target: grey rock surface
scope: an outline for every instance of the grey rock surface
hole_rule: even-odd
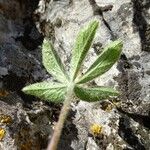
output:
[[[66,122],[59,146],[58,150],[149,150],[150,144],[150,65],[150,2],[147,0],[139,1],[141,0],[106,0],[108,1],[97,0],[37,0],[33,2],[29,1],[9,0],[0,0],[0,59],[0,99],[0,115],[10,116],[12,120],[10,123],[2,123],[0,118],[0,128],[5,130],[6,134],[2,139],[0,145],[0,149],[5,150],[36,150],[45,149],[49,138],[49,134],[51,135],[53,126],[58,118],[60,106],[45,103],[36,98],[25,95],[20,91],[24,85],[49,78],[41,63],[41,45],[44,36],[49,37],[53,42],[56,49],[60,55],[67,68],[69,68],[70,55],[72,50],[76,35],[79,30],[94,18],[100,22],[100,26],[93,44],[83,66],[83,73],[87,68],[93,62],[103,47],[112,41],[119,38],[123,41],[124,45],[122,54],[118,62],[105,74],[95,80],[93,84],[111,86],[121,91],[121,96],[117,99],[107,100],[95,103],[89,103],[81,101],[72,105],[72,109]],[[101,126],[102,130],[98,135],[94,135],[90,129],[93,124]]]

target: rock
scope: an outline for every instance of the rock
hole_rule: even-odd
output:
[[[83,68],[83,73],[87,68],[93,62],[103,47],[112,41],[119,38],[123,41],[124,45],[122,54],[118,62],[105,74],[95,80],[95,84],[100,85],[111,86],[121,91],[121,95],[117,100],[113,99],[103,101],[95,103],[89,103],[81,101],[72,105],[72,109],[66,122],[58,149],[73,150],[123,150],[127,149],[132,150],[149,150],[150,144],[150,124],[149,126],[150,118],[150,87],[149,73],[150,71],[150,56],[149,52],[150,42],[149,30],[150,22],[150,4],[148,0],[115,0],[109,0],[105,1],[95,0],[56,0],[50,1],[42,0],[31,3],[30,1],[12,1],[9,0],[0,2],[0,6],[1,13],[0,18],[1,22],[0,27],[0,31],[1,35],[0,40],[0,77],[1,79],[0,84],[2,96],[0,114],[12,117],[12,123],[0,126],[6,131],[0,146],[2,150],[13,149],[30,149],[29,144],[32,149],[42,149],[46,148],[49,133],[52,133],[53,124],[57,121],[60,107],[58,106],[41,102],[37,99],[23,94],[20,90],[24,85],[49,78],[41,63],[41,44],[44,36],[49,37],[53,42],[56,49],[61,57],[67,68],[69,68],[70,54],[78,31],[89,22],[94,19],[100,21],[100,27],[97,32],[93,45],[90,50],[89,54],[85,61]],[[102,132],[97,136],[90,134],[90,127],[94,124],[102,126]],[[51,122],[51,127],[48,123]]]
[[[35,8],[37,2],[38,5],[38,1],[33,3],[34,4],[30,4],[30,2],[13,1],[6,0],[8,1],[2,2],[0,3],[1,7],[1,12],[2,12],[0,16],[1,23],[0,28],[1,37],[0,42],[0,65],[3,70],[0,75],[1,77],[1,75],[5,76],[6,72],[10,72],[20,77],[24,76],[25,77],[30,77],[35,79],[44,77],[43,76],[42,71],[38,71],[38,70],[42,70],[41,66],[41,62],[39,61],[41,56],[40,56],[38,47],[42,42],[42,36],[38,31],[36,28],[31,15],[33,15],[32,14]],[[35,52],[31,51],[35,49]],[[31,74],[33,75],[28,75]]]
[[[31,105],[29,106],[33,109],[28,108],[28,109],[23,107],[23,101],[14,93],[9,93],[8,95],[0,99],[0,106],[1,104],[0,113],[0,125],[5,131],[6,132],[0,144],[0,149],[5,150],[10,149],[14,150],[21,149],[35,149],[39,150],[43,148],[46,148],[47,144],[47,140],[45,140],[51,132],[52,130],[49,124],[50,120],[47,114],[50,109],[47,107],[37,104],[39,103],[35,104],[38,106]]]
[[[30,1],[22,1],[18,0],[14,1],[7,0],[5,1],[0,1],[0,35],[1,33],[0,40],[0,106],[1,104],[0,113],[0,127],[1,131],[0,140],[0,150],[15,150],[19,149],[21,150],[34,149],[38,150],[46,148],[49,134],[52,132],[51,126],[48,124],[51,122],[49,117],[53,115],[52,111],[49,112],[50,108],[40,102],[33,102],[34,98],[32,96],[31,98],[25,95],[21,92],[22,87],[29,83],[47,78],[46,72],[43,68],[41,61],[41,55],[39,46],[42,44],[43,36],[39,32],[36,27],[32,18],[33,11],[37,8],[38,1],[34,1],[32,4]]]
[[[59,52],[65,62],[70,59],[70,49],[72,49],[76,34],[82,26],[83,26],[93,19],[99,20],[101,24],[96,36],[93,46],[87,59],[84,65],[83,71],[87,69],[89,65],[93,62],[97,54],[97,50],[94,45],[100,44],[99,48],[103,47],[112,40],[120,38],[124,43],[123,53],[118,63],[108,72],[95,80],[96,84],[99,85],[113,86],[119,89],[123,93],[120,97],[120,103],[118,108],[113,108],[114,111],[100,113],[101,111],[100,104],[96,104],[100,107],[91,109],[91,105],[85,103],[81,106],[80,105],[81,101],[76,107],[77,112],[76,118],[83,118],[81,122],[82,126],[78,121],[75,123],[78,130],[78,136],[80,140],[75,142],[77,144],[72,149],[83,149],[88,140],[88,127],[93,123],[97,122],[105,127],[107,123],[108,125],[106,129],[111,133],[104,133],[102,140],[97,140],[101,143],[98,147],[102,149],[149,149],[148,143],[149,126],[146,122],[150,121],[149,110],[150,106],[148,101],[150,97],[149,92],[149,87],[150,83],[148,79],[149,75],[146,73],[150,65],[148,47],[150,45],[148,36],[146,33],[149,29],[149,20],[147,19],[150,15],[147,12],[149,6],[148,2],[132,1],[129,0],[125,1],[115,1],[110,0],[106,2],[97,0],[98,1],[87,0],[77,1],[64,1],[56,1],[50,2],[44,13],[37,10],[39,16],[39,28],[42,23],[45,20],[52,25],[55,30],[55,37],[53,41],[56,48]],[[100,10],[105,10],[111,6],[113,6],[111,10],[105,11],[102,14]],[[147,22],[139,22],[139,18],[147,20]],[[62,23],[58,26],[56,25],[57,20]],[[144,13],[140,16],[139,8]],[[84,108],[84,112],[82,113],[81,107]],[[91,113],[91,119],[89,116],[87,113]],[[41,0],[40,4],[45,2]],[[129,129],[131,134],[127,133]],[[98,111],[97,114],[93,112]],[[81,148],[77,146],[82,145]],[[102,120],[108,120],[105,122]],[[126,126],[127,123],[130,126]],[[147,133],[145,136],[145,130]]]

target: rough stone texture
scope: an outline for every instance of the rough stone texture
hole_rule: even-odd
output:
[[[53,114],[51,110],[48,106],[44,105],[40,102],[31,102],[35,98],[24,95],[21,91],[21,88],[27,83],[33,82],[47,78],[46,72],[41,64],[41,51],[39,47],[41,45],[43,37],[39,32],[36,27],[32,16],[34,11],[37,7],[38,1],[33,2],[24,0],[0,0],[0,64],[0,103],[1,107],[0,110],[0,128],[5,129],[5,134],[0,143],[0,150],[25,150],[34,149],[39,150],[46,147],[49,133],[51,132],[50,119]],[[11,117],[11,123],[6,117]],[[4,122],[2,118],[6,118]]]
[[[46,147],[49,133],[52,133],[53,124],[57,121],[60,106],[44,103],[35,98],[23,94],[20,90],[24,85],[45,79],[49,77],[41,64],[41,50],[40,46],[44,36],[49,37],[53,42],[67,68],[69,68],[68,63],[70,59],[70,54],[76,35],[80,28],[93,19],[99,20],[100,26],[96,35],[94,42],[83,68],[83,73],[94,60],[104,46],[111,41],[119,38],[123,40],[124,44],[123,52],[119,61],[113,68],[104,75],[95,80],[95,84],[102,85],[113,86],[121,91],[121,96],[116,100],[112,100],[94,103],[88,103],[81,101],[72,105],[72,110],[69,115],[62,135],[60,144],[58,149],[63,150],[142,150],[149,150],[150,142],[150,79],[150,4],[149,0],[109,0],[105,1],[99,0],[37,0],[33,2],[26,0],[1,0],[0,3],[0,77],[0,89],[1,103],[0,114],[10,116],[12,121],[8,123],[0,123],[1,128],[5,129],[6,133],[0,144],[0,149],[5,150],[20,150],[33,149],[31,150],[43,149]],[[98,136],[94,136],[90,131],[91,124],[97,124],[102,126],[102,131]]]

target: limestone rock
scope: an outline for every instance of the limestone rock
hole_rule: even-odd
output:
[[[83,73],[88,67],[101,52],[102,48],[113,40],[120,38],[124,44],[123,52],[118,62],[105,74],[95,80],[93,84],[111,86],[121,91],[121,96],[116,100],[107,100],[95,103],[89,103],[81,101],[72,105],[72,109],[65,125],[58,150],[128,150],[149,150],[150,144],[150,100],[150,38],[149,34],[150,28],[150,4],[148,0],[115,0],[108,0],[106,1],[98,0],[36,0],[34,2],[21,0],[5,1],[1,0],[0,3],[0,58],[0,99],[0,115],[8,117],[11,117],[12,122],[8,123],[1,123],[0,127],[6,131],[0,145],[0,149],[5,150],[28,149],[37,150],[45,149],[50,135],[51,136],[53,126],[58,118],[60,106],[45,103],[34,97],[27,96],[20,91],[22,87],[30,83],[43,80],[49,78],[41,62],[41,45],[44,36],[48,37],[52,40],[55,47],[61,57],[67,68],[69,68],[70,55],[78,31],[89,22],[94,19],[100,21],[100,26],[96,34],[96,37],[83,66]],[[90,132],[90,128],[92,124],[97,124],[103,127],[102,133],[97,136],[93,136]]]

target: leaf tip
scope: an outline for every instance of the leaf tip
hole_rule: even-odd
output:
[[[117,49],[121,51],[123,46],[123,41],[121,39],[117,39],[119,40],[114,41],[114,46],[116,46],[120,49]]]
[[[28,89],[26,88],[28,87],[25,87],[20,90],[25,93],[26,93]]]
[[[49,42],[49,39],[45,37],[43,41],[43,43],[45,43]]]
[[[48,38],[44,38],[42,46],[43,47],[42,50],[46,50],[51,47],[51,43],[50,40]],[[46,47],[44,48],[44,47]],[[45,49],[46,48],[46,49]]]
[[[99,21],[95,20],[91,22],[91,26],[93,26],[97,29],[99,25]]]
[[[26,86],[20,90],[26,94],[31,94],[32,88],[31,90],[31,85],[27,85],[29,86]]]
[[[114,90],[114,96],[119,96],[121,94],[118,90]]]

